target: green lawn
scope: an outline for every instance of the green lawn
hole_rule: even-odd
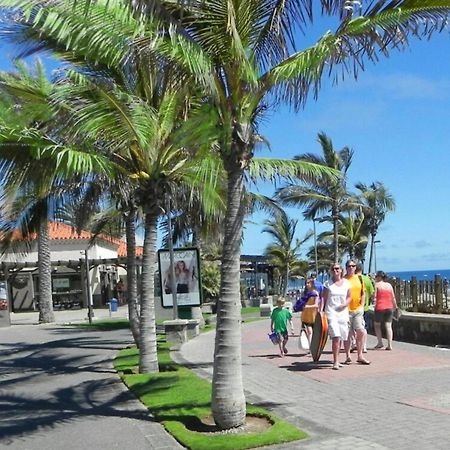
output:
[[[192,431],[192,425],[201,423],[203,419],[211,416],[210,402],[211,398],[211,384],[188,369],[173,362],[170,356],[169,346],[165,341],[164,336],[158,336],[158,356],[160,368],[160,372],[156,374],[138,374],[138,350],[134,347],[120,351],[114,362],[115,367],[124,382],[151,412],[155,420],[161,422],[168,432],[172,434],[184,446],[193,450],[235,450],[251,448],[288,442],[306,438],[307,434],[290,424],[278,418],[266,410],[247,404],[247,414],[266,418],[273,424],[266,431],[255,433],[226,434],[210,433],[203,433]],[[91,324],[74,324],[70,326],[96,329],[106,331],[130,327],[127,320],[115,319],[109,320],[105,319]],[[248,318],[244,321],[259,320],[259,318]],[[202,331],[214,328],[214,324]]]
[[[121,376],[124,382],[149,409],[157,420],[183,445],[194,450],[234,450],[251,448],[303,439],[307,434],[263,409],[248,405],[246,414],[266,417],[273,425],[264,432],[240,434],[199,433],[188,429],[191,424],[199,423],[203,418],[211,416],[210,402],[211,398],[211,384],[188,369],[176,364],[171,360],[168,345],[161,339],[158,345],[158,356],[160,364],[160,373],[154,374],[137,374],[138,352],[136,348],[123,349],[115,360],[115,367]]]

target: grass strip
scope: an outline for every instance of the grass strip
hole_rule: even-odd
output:
[[[203,419],[211,416],[211,383],[198,376],[192,371],[173,362],[170,356],[169,346],[161,338],[158,343],[158,357],[161,371],[156,374],[136,374],[139,354],[137,348],[130,348],[122,350],[115,360],[115,367],[126,384],[149,410],[157,421],[162,423],[168,432],[172,434],[182,445],[193,450],[235,450],[251,448],[288,442],[305,438],[307,434],[294,426],[278,418],[266,410],[251,405],[247,406],[247,414],[266,418],[273,424],[266,431],[255,433],[243,433],[239,434],[227,433],[203,433],[190,430],[192,424],[201,423]]]

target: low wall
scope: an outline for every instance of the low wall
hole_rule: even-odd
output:
[[[450,346],[450,315],[438,314],[432,314],[404,312],[398,321],[393,321],[393,326],[394,340],[426,345],[433,345]]]

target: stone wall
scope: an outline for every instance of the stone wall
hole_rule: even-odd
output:
[[[396,340],[425,345],[429,345],[450,346],[450,315],[442,314],[430,314],[420,313],[404,312],[398,321],[393,321],[394,342]]]

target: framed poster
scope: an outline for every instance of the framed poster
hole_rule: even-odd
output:
[[[200,306],[201,302],[200,270],[199,265],[199,253],[197,248],[187,248],[183,249],[174,249],[174,266],[177,306]],[[172,279],[170,264],[170,254],[168,249],[160,249],[158,253],[162,306],[165,308],[173,308],[172,285],[171,281]]]

